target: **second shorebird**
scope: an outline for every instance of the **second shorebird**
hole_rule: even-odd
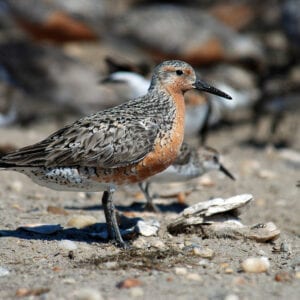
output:
[[[112,197],[117,185],[138,183],[164,170],[174,162],[179,152],[184,137],[184,116],[185,112],[184,93],[192,88],[208,92],[230,99],[228,95],[196,78],[194,70],[190,65],[181,61],[175,60],[163,62],[155,68],[150,87],[146,95],[110,109],[104,110],[83,118],[59,130],[37,144],[31,145],[3,156],[0,160],[0,168],[20,172],[25,174],[38,184],[57,190],[82,191],[91,192],[104,191],[102,199],[109,237],[120,246],[127,247],[122,237],[117,222]]]
[[[139,186],[145,196],[147,202],[144,209],[151,211],[160,211],[157,207],[153,202],[153,197],[151,197],[149,191],[149,187],[151,183],[164,183],[181,182],[193,179],[201,176],[210,171],[217,170],[221,171],[227,176],[233,180],[235,180],[234,176],[222,165],[220,161],[219,154],[216,150],[210,147],[204,146],[197,149],[192,147],[184,142],[182,145],[178,156],[174,163],[162,172],[155,175],[151,177],[146,181],[138,184]]]

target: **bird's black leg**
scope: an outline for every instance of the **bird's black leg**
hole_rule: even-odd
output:
[[[103,195],[102,199],[102,203],[104,210],[107,226],[108,235],[111,240],[118,246],[123,248],[127,248],[127,244],[124,241],[121,235],[119,227],[117,222],[114,205],[112,200],[112,196],[115,189],[110,187],[109,190],[104,192]]]
[[[146,203],[144,208],[146,211],[159,212],[160,212],[159,208],[153,203],[153,197],[150,196],[149,189],[150,183],[148,182],[142,182],[138,184],[145,197],[147,202]]]
[[[207,103],[208,108],[207,110],[204,121],[203,125],[199,130],[200,144],[201,146],[206,145],[207,137],[208,137],[209,127],[209,120],[211,116],[212,112],[212,104],[210,100],[208,98]]]

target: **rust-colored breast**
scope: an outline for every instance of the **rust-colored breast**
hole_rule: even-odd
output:
[[[98,176],[93,179],[95,180],[105,182],[113,182],[117,185],[134,183],[142,181],[162,171],[172,164],[176,159],[182,143],[184,134],[184,121],[185,107],[182,93],[173,94],[173,98],[176,106],[176,114],[171,131],[161,133],[155,142],[154,150],[147,155],[144,159],[136,164],[124,167],[106,170],[100,169],[97,170]]]

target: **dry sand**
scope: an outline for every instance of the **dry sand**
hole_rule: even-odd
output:
[[[0,266],[10,273],[0,272],[0,299],[13,299],[27,295],[34,299],[102,299],[157,299],[299,299],[300,291],[300,188],[296,186],[299,179],[299,162],[289,162],[281,157],[279,150],[242,146],[243,142],[249,135],[250,125],[242,125],[213,132],[209,139],[209,144],[218,149],[224,154],[224,163],[238,178],[235,183],[216,172],[209,174],[215,186],[205,187],[189,195],[186,201],[191,204],[217,196],[226,197],[250,192],[254,197],[253,204],[244,211],[241,217],[243,224],[253,224],[274,222],[281,231],[280,238],[272,243],[259,243],[248,240],[219,237],[203,239],[199,234],[189,233],[173,236],[167,233],[166,225],[170,219],[176,215],[176,199],[164,200],[161,205],[163,212],[158,215],[140,212],[141,204],[129,207],[134,201],[143,202],[137,198],[138,189],[127,188],[116,193],[114,198],[118,209],[129,216],[160,220],[161,227],[157,237],[140,237],[133,242],[136,247],[127,251],[121,250],[101,240],[90,237],[85,230],[66,229],[67,223],[72,217],[86,215],[95,217],[100,223],[104,223],[104,216],[100,204],[101,194],[94,194],[88,197],[81,193],[56,192],[36,185],[24,176],[13,172],[0,172]],[[1,145],[9,143],[19,147],[39,140],[59,127],[46,124],[39,124],[25,129],[19,128],[0,129]],[[243,273],[240,265],[243,260],[253,256],[264,256],[269,258],[270,266],[267,272],[256,274]],[[29,223],[61,224],[65,229],[51,235],[36,234],[16,229],[20,226]],[[213,250],[214,256],[209,260],[193,254],[184,248],[194,244],[207,251]],[[288,118],[282,130],[286,138],[296,133],[289,130],[297,123],[299,128],[299,119],[296,115]],[[48,206],[61,207],[67,215],[55,214],[47,211]],[[300,150],[299,130],[289,149]],[[125,282],[133,288],[123,288],[118,284],[126,279],[133,279]],[[62,247],[60,241],[65,239],[73,242]],[[169,187],[160,187],[164,191],[169,191]]]

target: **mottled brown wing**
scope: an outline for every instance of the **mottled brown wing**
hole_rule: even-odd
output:
[[[144,158],[153,149],[155,139],[158,133],[158,126],[156,121],[152,118],[135,118],[131,116],[130,122],[126,122],[126,116],[120,117],[116,120],[112,118],[95,120],[84,119],[60,130],[41,142],[21,149],[5,156],[1,158],[1,163],[13,166],[44,166],[48,167],[71,166],[97,166],[105,168],[112,168],[124,166],[137,162]]]

